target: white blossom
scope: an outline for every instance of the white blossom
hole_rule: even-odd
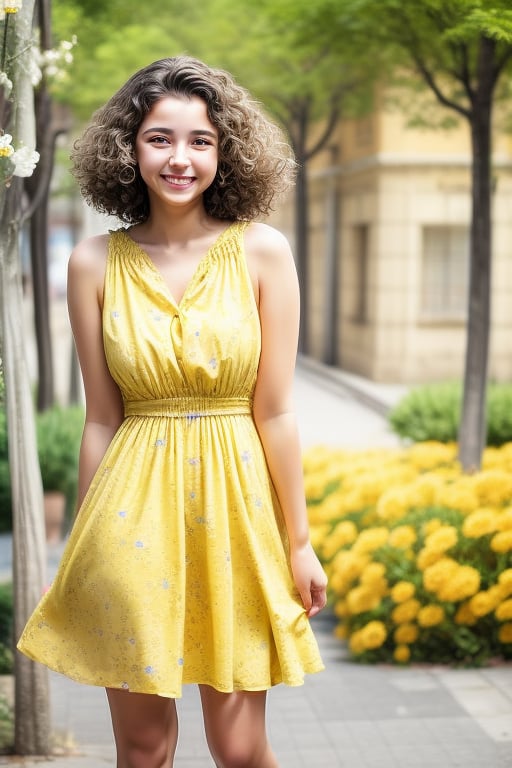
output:
[[[11,80],[10,80],[5,72],[0,71],[0,87],[3,87],[5,95],[5,98],[8,98],[12,90],[13,85]]]
[[[47,77],[57,80],[64,80],[67,75],[65,68],[73,62],[73,54],[70,52],[77,42],[77,38],[74,34],[71,41],[61,41],[57,48],[42,51],[36,46],[34,58],[38,67]]]
[[[27,58],[27,69],[30,80],[33,87],[36,87],[42,79],[42,73],[40,63],[41,56],[40,53],[39,46],[35,43],[31,45],[30,54]]]
[[[70,51],[77,43],[77,36],[73,34],[71,41],[61,41],[60,45],[63,50],[66,51]]]
[[[12,145],[12,135],[5,133],[7,134],[0,135],[0,157],[11,157],[14,153],[14,149]]]
[[[0,0],[0,21],[4,20],[6,13],[17,13],[21,9],[22,5],[22,0]]]
[[[38,152],[26,146],[24,146],[14,152],[11,158],[15,166],[13,173],[13,175],[20,177],[27,177],[31,176],[39,160],[40,156]]]

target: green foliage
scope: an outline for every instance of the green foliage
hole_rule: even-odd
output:
[[[422,386],[411,390],[392,410],[389,415],[389,421],[392,428],[399,436],[418,442],[432,440],[443,442],[457,441],[459,427],[462,396],[462,386],[458,383],[452,382]],[[504,384],[490,384],[488,388],[487,403],[487,445],[498,446],[512,441],[512,385]]]
[[[78,455],[84,416],[82,407],[78,406],[63,408],[59,406],[55,406],[37,415],[37,435],[38,451],[43,487],[44,491],[61,491],[69,498],[74,492],[77,480],[78,464]]]
[[[174,0],[156,0],[152,5],[149,19],[140,13],[140,4],[129,0],[125,2],[92,2],[88,0],[55,0],[52,4],[52,21],[55,37],[59,40],[69,40],[76,34],[78,41],[73,51],[74,60],[70,70],[71,76],[63,89],[55,94],[59,100],[70,106],[75,116],[81,120],[89,119],[92,112],[107,100],[134,71],[156,59],[182,52],[182,40],[176,38],[175,31],[182,28],[175,23],[186,12]]]
[[[350,35],[344,34],[346,20],[337,0],[318,0],[313,4],[304,0],[283,0],[276,4],[273,0],[248,0],[244,3],[234,3],[229,0],[207,0],[199,5],[179,3],[175,0],[154,0],[150,19],[140,16],[140,4],[130,1],[105,4],[83,0],[53,0],[53,24],[58,39],[69,39],[75,33],[79,43],[73,51],[72,77],[61,96],[80,119],[87,119],[134,71],[158,58],[185,52],[228,70],[288,127],[291,106],[305,100],[308,106],[308,118],[312,121],[326,117],[344,92],[344,111],[361,108],[356,94],[369,91],[360,86],[369,84],[368,69],[374,65],[374,58],[365,56],[364,50],[355,46]],[[111,27],[115,12],[116,26]]]
[[[364,49],[356,47],[346,31],[346,19],[338,0],[318,0],[313,4],[305,0],[248,0],[242,5],[219,0],[210,0],[200,7],[201,17],[193,27],[190,34],[191,50],[199,56],[228,69],[277,117],[293,136],[293,122],[302,109],[311,123],[328,118],[333,111],[342,108],[345,115],[360,112],[368,106],[375,60],[366,56]],[[210,36],[204,34],[205,21],[210,28],[222,24],[222,33]],[[244,29],[244,45],[238,45],[240,29]],[[246,24],[246,14],[250,14],[251,25]]]
[[[78,470],[78,456],[84,417],[83,409],[80,405],[64,408],[56,406],[42,413],[36,415],[36,426],[39,458],[43,487],[44,491],[62,491],[66,496],[68,510],[72,508],[75,499]],[[7,428],[5,408],[0,404],[0,532],[12,531],[11,490],[8,455]]]
[[[12,673],[14,660],[12,648],[13,646],[13,592],[11,583],[0,583],[0,675]]]
[[[377,57],[380,64],[382,77],[389,82],[397,81],[399,85],[407,80],[414,90],[419,82],[425,91],[435,96],[440,104],[468,117],[472,108],[471,97],[478,85],[481,63],[481,41],[483,37],[496,41],[495,59],[498,78],[492,98],[498,98],[507,87],[506,71],[511,69],[510,48],[512,44],[512,11],[508,0],[408,0],[407,4],[399,0],[346,0],[343,5],[352,35],[359,45],[366,45],[367,55]],[[413,121],[429,122],[429,116],[422,108]],[[402,97],[400,106],[411,115],[411,105]],[[438,124],[437,113],[433,123]]]
[[[7,700],[5,696],[0,694],[0,753],[6,754],[12,751],[14,740],[14,714],[13,709]]]
[[[400,527],[406,526],[416,533],[416,540],[405,558],[403,547],[384,545],[371,552],[371,563],[382,564],[384,577],[389,586],[408,583],[414,586],[413,598],[423,609],[442,608],[443,618],[431,626],[427,623],[417,625],[418,615],[412,601],[402,605],[406,611],[412,608],[412,614],[407,622],[394,615],[397,604],[390,589],[373,608],[357,611],[346,622],[352,639],[371,621],[381,622],[386,630],[386,639],[379,647],[355,651],[355,660],[365,663],[375,663],[392,660],[397,646],[397,629],[403,623],[412,624],[418,631],[417,638],[408,644],[411,662],[435,662],[461,666],[477,667],[487,664],[494,658],[512,658],[512,650],[508,642],[500,642],[499,631],[502,625],[493,610],[508,599],[507,591],[500,584],[501,575],[505,573],[508,557],[493,552],[489,545],[491,534],[477,538],[464,537],[464,515],[453,510],[436,507],[417,510],[399,523]],[[477,599],[489,601],[484,613],[470,617],[468,626],[461,618],[461,607],[465,602],[463,597],[443,597],[442,588],[439,593],[428,588],[428,569],[418,567],[418,561],[426,551],[431,551],[434,563],[439,563],[444,556],[456,563],[458,568],[470,568],[479,574],[480,584]],[[453,531],[457,542],[446,551],[435,552],[429,542],[428,523],[439,525],[439,530]],[[355,581],[351,588],[363,587],[372,590],[377,586],[370,581],[363,585]],[[501,597],[490,600],[494,590],[502,589]],[[456,578],[456,570],[451,578]]]
[[[311,449],[304,457],[304,476],[312,541],[328,575],[330,601],[339,620],[336,636],[347,640],[353,657],[360,662],[432,662],[478,666],[499,658],[512,659],[512,480],[510,474],[511,445],[484,450],[482,471],[464,476],[457,460],[457,445],[428,442],[397,449],[385,449],[354,452],[324,448]]]
[[[13,592],[11,583],[0,583],[0,643],[10,646],[13,639]]]
[[[400,437],[407,438],[417,442],[432,440],[437,440],[443,442],[450,442],[456,440],[461,406],[461,386],[457,383],[444,383],[436,385],[427,385],[413,389],[399,401],[389,414],[389,421],[392,428]]]

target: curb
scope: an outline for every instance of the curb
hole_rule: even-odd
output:
[[[342,396],[347,393],[379,415],[387,418],[389,412],[408,391],[408,386],[397,384],[384,384],[371,381],[360,376],[320,362],[310,357],[299,355],[297,359],[297,366],[301,372],[309,376],[326,389],[337,395]]]

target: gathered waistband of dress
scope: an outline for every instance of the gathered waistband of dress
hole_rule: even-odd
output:
[[[249,415],[252,411],[252,402],[250,398],[223,397],[178,397],[156,400],[124,401],[124,407],[125,417],[138,416],[148,416],[176,418],[187,418],[191,419],[208,416],[227,415]]]

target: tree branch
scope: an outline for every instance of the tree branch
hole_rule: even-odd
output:
[[[19,220],[20,228],[31,218],[34,212],[42,202],[50,184],[53,171],[53,162],[48,161],[51,157],[53,159],[56,141],[59,135],[66,133],[68,129],[65,126],[54,130],[49,138],[47,146],[45,148],[45,156],[46,162],[40,164],[39,169],[38,182],[33,195],[29,195],[29,204],[21,213]]]
[[[473,105],[475,96],[475,91],[471,82],[471,78],[468,55],[468,49],[466,44],[451,44],[450,47],[452,55],[455,60],[459,59],[460,63],[460,69],[454,68],[448,68],[448,72],[463,85],[464,89],[470,103]]]
[[[312,148],[305,153],[304,160],[307,161],[313,157],[317,152],[321,150],[332,134],[338,122],[341,109],[340,103],[341,97],[334,95],[331,100],[331,107],[327,123],[321,135]]]
[[[436,80],[434,75],[427,67],[424,61],[418,57],[414,51],[410,50],[411,55],[420,74],[431,89],[440,103],[445,106],[457,112],[469,120],[471,117],[471,110],[462,106],[455,101],[449,98],[443,93]]]
[[[464,107],[444,94],[439,85],[434,74],[426,64],[424,57],[421,54],[420,41],[416,35],[416,31],[409,16],[402,11],[399,15],[407,31],[407,37],[402,39],[401,44],[411,57],[419,73],[438,100],[442,105],[455,111],[469,120],[471,116],[471,110]],[[444,28],[439,17],[436,13],[429,13],[427,9],[427,15],[434,26],[441,35],[444,31]],[[455,72],[450,72],[451,75],[457,79],[461,79],[460,75]],[[468,67],[466,51],[466,57],[465,66]],[[465,88],[468,93],[466,84],[463,82]],[[469,77],[469,67],[468,69],[468,79]],[[471,87],[470,81],[468,84]]]
[[[497,58],[494,66],[492,70],[493,82],[493,86],[497,81],[501,74],[507,65],[512,59],[512,44],[504,53],[501,57]]]

